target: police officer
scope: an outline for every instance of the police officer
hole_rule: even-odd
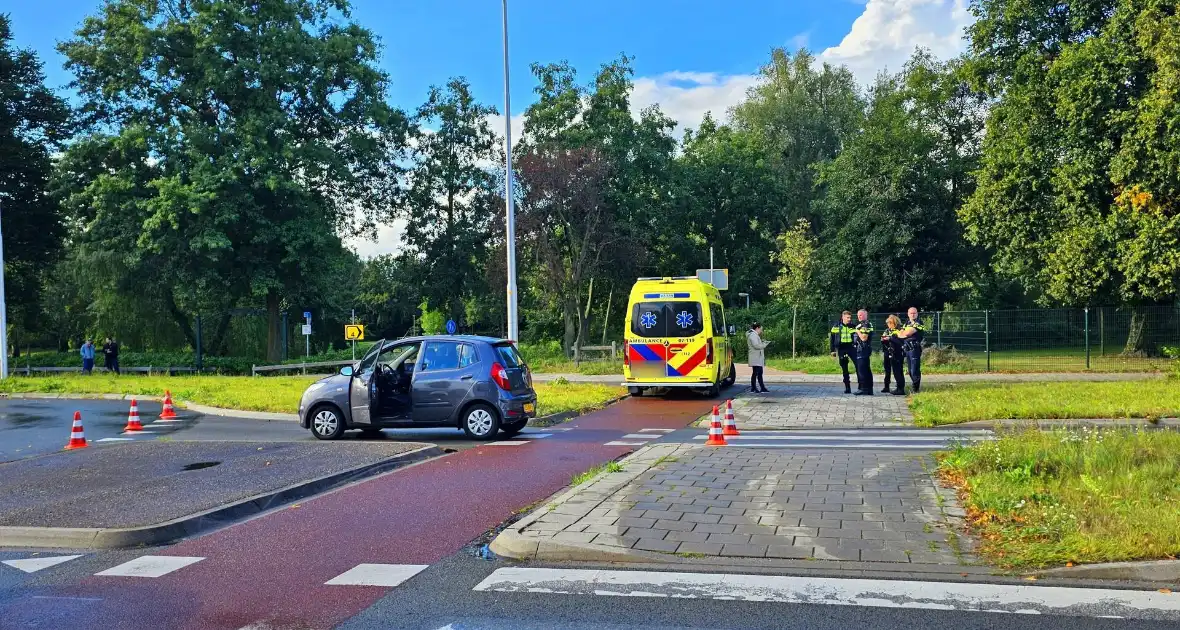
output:
[[[886,321],[886,329],[882,332],[881,342],[884,361],[884,387],[881,393],[891,393],[895,395],[905,395],[904,380],[902,371],[903,359],[902,340],[899,336],[901,329],[900,317],[890,314]],[[890,388],[891,371],[897,387],[891,392]]]
[[[922,344],[926,327],[919,316],[919,310],[915,307],[910,307],[907,312],[908,320],[903,329],[898,335],[902,340],[902,348],[905,355],[907,367],[910,377],[914,393],[918,393],[920,389],[921,375],[920,363],[922,351]]]
[[[851,393],[850,383],[849,360],[853,352],[853,345],[854,329],[852,325],[852,315],[850,311],[843,311],[840,322],[833,325],[830,331],[830,347],[831,357],[838,358],[843,374],[843,382],[845,386],[845,393]]]
[[[868,319],[868,312],[862,309],[857,312],[858,321],[854,332],[853,343],[858,385],[858,391],[853,395],[873,395],[873,388],[871,368],[872,341],[870,336],[874,330]]]

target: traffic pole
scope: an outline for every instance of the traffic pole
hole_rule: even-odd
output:
[[[6,379],[9,374],[7,332],[6,304],[4,282],[4,268],[3,245],[2,228],[0,228],[0,379]],[[2,201],[0,201],[0,223],[2,223]]]
[[[508,339],[515,342],[519,341],[519,326],[517,306],[517,279],[515,241],[515,221],[514,214],[511,127],[510,87],[509,74],[508,31],[507,0],[502,0],[502,17],[504,76],[504,102],[506,167],[505,176],[506,204],[507,293],[507,325]]]

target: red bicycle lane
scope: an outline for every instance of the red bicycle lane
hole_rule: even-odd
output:
[[[515,446],[481,446],[405,468],[152,553],[156,555],[200,557],[205,559],[158,578],[92,576],[73,586],[54,589],[55,597],[93,598],[83,616],[85,627],[120,628],[176,628],[208,630],[331,628],[369,607],[391,589],[372,586],[329,586],[324,583],[361,564],[430,564],[448,556],[522,508],[549,496],[566,486],[572,476],[637,448],[603,444],[640,429],[680,429],[707,411],[713,403],[700,400],[629,399],[564,425],[550,437]],[[30,600],[30,606],[50,606],[52,599]]]

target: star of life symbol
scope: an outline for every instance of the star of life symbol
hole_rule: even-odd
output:
[[[655,327],[657,323],[657,318],[654,312],[644,312],[641,318],[640,324],[645,328],[651,329]]]
[[[677,314],[677,325],[682,328],[687,328],[692,326],[693,322],[693,316],[686,311],[682,311]]]

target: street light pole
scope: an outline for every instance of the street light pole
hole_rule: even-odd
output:
[[[511,116],[509,70],[507,0],[502,0],[503,51],[504,57],[504,103],[506,164],[505,179],[506,203],[506,239],[507,261],[507,335],[510,340],[519,341],[519,326],[517,306],[517,284],[514,203],[513,196],[513,180],[511,132]]]
[[[0,379],[6,379],[9,375],[7,333],[6,300],[5,298],[4,277],[4,268],[3,247],[2,228],[0,228]],[[2,212],[3,202],[0,200],[0,223],[2,223]]]

